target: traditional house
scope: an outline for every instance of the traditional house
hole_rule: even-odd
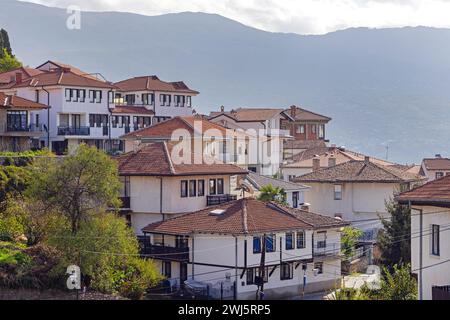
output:
[[[167,220],[151,224],[143,228],[145,239],[144,253],[155,261],[162,272],[173,286],[195,287],[197,294],[202,288],[204,294],[216,299],[224,298],[253,299],[257,297],[258,284],[264,283],[265,297],[271,299],[299,296],[304,293],[330,290],[340,286],[341,265],[340,260],[341,254],[340,229],[348,224],[340,220],[282,206],[275,203],[266,203],[252,199],[242,199],[225,204],[186,214]]]
[[[281,120],[292,121],[294,119],[283,109],[257,108],[239,108],[226,112],[223,106],[219,112],[211,112],[209,120],[230,129],[241,130],[252,133],[257,136],[256,147],[249,150],[251,162],[248,165],[249,170],[262,175],[270,176],[279,173],[279,167],[283,160],[283,144],[286,139],[291,139],[290,131],[281,129]]]
[[[150,223],[167,219],[181,213],[200,210],[210,206],[227,202],[237,199],[231,193],[230,181],[231,177],[248,174],[246,170],[231,164],[225,164],[217,160],[201,158],[198,163],[195,154],[191,153],[187,154],[181,159],[175,147],[176,143],[164,142],[145,143],[135,150],[124,154],[115,158],[118,163],[119,174],[123,182],[122,198],[123,206],[122,211],[125,215],[137,234],[141,234],[141,229]]]
[[[426,176],[429,182],[434,180],[439,179],[447,175],[450,175],[450,158],[444,158],[440,155],[436,155],[436,158],[429,158],[423,159],[422,164],[420,170],[421,175]]]
[[[296,183],[288,182],[279,179],[275,179],[270,177],[262,176],[252,172],[251,172],[243,179],[250,187],[250,193],[253,197],[257,198],[260,196],[262,188],[268,185],[272,185],[273,187],[283,189],[286,195],[286,201],[289,206],[293,208],[300,208],[307,209],[309,206],[309,204],[305,203],[305,194],[310,188],[310,187]],[[244,191],[244,196],[248,193]]]
[[[306,195],[305,201],[311,204],[311,211],[319,212],[334,217],[338,217],[348,221],[364,221],[353,225],[365,232],[364,241],[375,241],[378,231],[381,227],[381,223],[378,218],[379,216],[388,217],[385,202],[393,198],[395,194],[408,190],[417,185],[422,183],[423,178],[404,169],[393,166],[383,166],[374,162],[367,156],[364,161],[353,160],[297,177],[293,182],[302,183],[312,187]]]
[[[38,103],[19,97],[10,95],[6,95],[0,92],[0,151],[14,151],[14,152],[30,150],[32,148],[40,148],[39,140],[44,133],[45,132],[39,117],[41,111],[49,109],[46,105]]]
[[[147,76],[131,78],[115,83],[118,88],[115,97],[115,104],[121,107],[125,106],[130,107],[135,107],[137,111],[142,107],[146,109],[152,110],[154,114],[153,123],[157,123],[177,116],[188,116],[193,114],[192,98],[198,95],[200,92],[190,89],[183,81],[173,82],[167,82],[160,80],[156,75],[151,76]]]
[[[285,111],[293,118],[293,121],[281,120],[281,128],[290,131],[290,135],[295,138],[292,140],[286,140],[284,144],[284,159],[291,159],[292,157],[300,152],[313,148],[321,148],[326,147],[327,140],[326,137],[326,125],[333,119],[296,106],[291,106],[291,108]]]
[[[411,206],[411,263],[412,273],[417,275],[419,287],[419,300],[450,300],[450,233],[448,232],[450,224],[450,176],[446,176],[435,180],[408,192],[402,193],[396,200],[401,204]]]

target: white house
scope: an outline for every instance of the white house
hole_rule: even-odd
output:
[[[241,199],[229,203],[186,214],[161,222],[150,224],[143,229],[145,236],[144,253],[155,261],[163,274],[174,287],[197,288],[197,292],[203,288],[203,294],[218,299],[222,298],[253,299],[257,298],[258,284],[264,283],[265,298],[272,299],[300,296],[304,292],[317,292],[333,289],[340,286],[341,265],[340,260],[340,229],[348,224],[340,220],[281,206],[274,203],[266,203],[252,199]]]
[[[159,79],[156,75],[151,76],[147,76],[131,78],[115,83],[118,88],[115,97],[115,105],[122,105],[149,108],[154,112],[154,124],[177,116],[188,116],[193,114],[193,109],[192,98],[198,95],[200,92],[190,89],[183,81],[173,82],[165,82]]]
[[[122,211],[137,234],[141,234],[141,229],[150,223],[167,219],[181,213],[190,212],[200,210],[209,206],[231,201],[237,198],[231,194],[230,180],[232,176],[247,175],[247,171],[234,165],[217,162],[211,164],[207,163],[202,159],[200,163],[193,162],[189,163],[182,163],[175,159],[174,143],[164,141],[143,144],[136,150],[126,153],[115,158],[118,163],[119,174],[123,183],[122,198],[123,206]],[[191,152],[190,159],[192,160],[194,156]]]
[[[439,179],[447,175],[450,175],[450,158],[444,158],[440,155],[436,155],[436,158],[429,158],[423,159],[420,170],[420,172],[422,175],[427,177],[428,183],[434,180]]]
[[[220,112],[211,112],[209,120],[225,127],[246,132],[253,131],[257,138],[257,147],[248,149],[251,156],[251,161],[248,165],[249,170],[262,175],[272,176],[279,173],[279,168],[283,160],[283,144],[286,139],[292,139],[289,130],[281,130],[281,120],[294,121],[285,109],[253,108],[239,108],[226,112],[223,106]]]
[[[411,205],[411,247],[412,273],[417,275],[419,287],[419,299],[424,300],[450,300],[450,235],[449,231],[450,221],[450,176],[446,176],[440,179],[435,180],[413,190],[402,194],[397,199],[400,204]]]
[[[385,207],[385,202],[393,198],[395,194],[408,190],[414,186],[421,183],[423,178],[399,168],[391,166],[381,166],[371,161],[369,157],[362,161],[354,160],[297,177],[293,181],[307,185],[312,188],[306,195],[306,202],[311,204],[310,211],[319,212],[332,217],[338,217],[348,221],[364,221],[354,223],[354,226],[364,231],[364,241],[375,241],[378,231],[382,226],[378,218],[379,215],[387,217],[388,213]]]
[[[244,181],[247,182],[250,187],[251,195],[256,198],[260,195],[260,192],[262,188],[268,185],[272,185],[274,187],[283,189],[286,195],[286,200],[288,205],[293,208],[306,208],[310,205],[305,202],[305,192],[309,191],[310,187],[303,185],[272,178],[270,177],[262,176],[252,172],[249,172]],[[247,194],[244,190],[245,196]]]

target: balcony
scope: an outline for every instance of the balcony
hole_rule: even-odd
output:
[[[147,245],[149,244],[143,246],[141,250],[141,254],[149,258],[153,258],[161,260],[166,260],[184,262],[189,262],[189,247],[181,248],[171,247],[160,245]]]
[[[62,126],[58,127],[58,135],[63,136],[89,136],[90,134],[90,127],[75,127]]]
[[[341,248],[340,245],[334,244],[326,244],[326,242],[320,241],[319,241],[314,245],[313,252],[313,256],[316,257],[336,257],[340,256],[341,252]]]
[[[6,131],[9,132],[39,132],[37,133],[43,132],[43,129],[42,125],[37,125],[33,124],[22,126],[24,125],[20,125],[12,124],[8,123],[7,126]]]
[[[433,286],[432,289],[432,300],[450,300],[450,286]]]
[[[226,194],[228,195],[217,195],[207,196],[207,206],[214,206],[226,203],[237,200],[237,196],[236,195],[232,195]]]

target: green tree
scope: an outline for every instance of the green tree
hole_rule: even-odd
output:
[[[0,58],[0,73],[9,71],[22,67],[22,63],[14,56],[9,53],[8,52],[6,48],[2,48],[2,55]]]
[[[267,202],[274,201],[282,204],[286,204],[286,194],[283,188],[275,187],[271,184],[267,185],[262,187],[260,190],[259,200]]]
[[[0,58],[2,58],[4,53],[3,49],[6,49],[6,52],[11,55],[12,55],[12,51],[8,34],[6,30],[4,29],[0,29]]]
[[[79,230],[81,222],[90,218],[94,213],[106,211],[110,207],[118,207],[120,203],[119,196],[120,184],[116,162],[103,152],[89,146],[81,144],[74,153],[61,160],[55,159],[51,161],[47,159],[41,159],[33,163],[33,176],[26,194],[31,198],[43,202],[50,208],[63,214],[70,221],[71,233],[75,235]]]
[[[358,239],[363,235],[362,231],[358,229],[350,227],[345,227],[343,230],[341,238],[342,251],[345,256],[346,259],[348,260],[352,259]]]
[[[55,271],[58,274],[63,274],[68,265],[75,264],[80,266],[84,279],[85,284],[89,283],[90,288],[108,293],[119,293],[124,296],[135,299],[141,298],[147,289],[156,284],[162,279],[152,261],[139,258],[139,245],[132,229],[128,227],[125,220],[112,213],[97,213],[89,220],[82,221],[76,235],[70,233],[70,222],[66,228],[59,226],[49,238],[49,244],[62,253],[62,257]]]
[[[417,284],[416,280],[411,276],[409,263],[402,266],[394,265],[392,274],[388,269],[384,267],[384,275],[383,279],[381,283],[381,288],[379,292],[379,299],[384,300],[417,300],[418,293]]]
[[[399,204],[391,200],[386,203],[386,208],[391,218],[389,219],[381,219],[383,227],[378,236],[378,243],[381,253],[381,262],[391,268],[396,264],[406,264],[411,262],[411,243],[410,239],[411,229],[411,212],[409,207]]]

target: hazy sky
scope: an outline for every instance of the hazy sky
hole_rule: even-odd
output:
[[[269,31],[292,32],[303,34],[321,34],[350,27],[385,27],[418,26],[450,27],[450,0],[23,0],[25,1],[43,4],[51,6],[66,7],[70,5],[78,5],[84,10],[115,11],[124,11],[152,15],[185,11],[198,11],[219,14],[257,28]]]

